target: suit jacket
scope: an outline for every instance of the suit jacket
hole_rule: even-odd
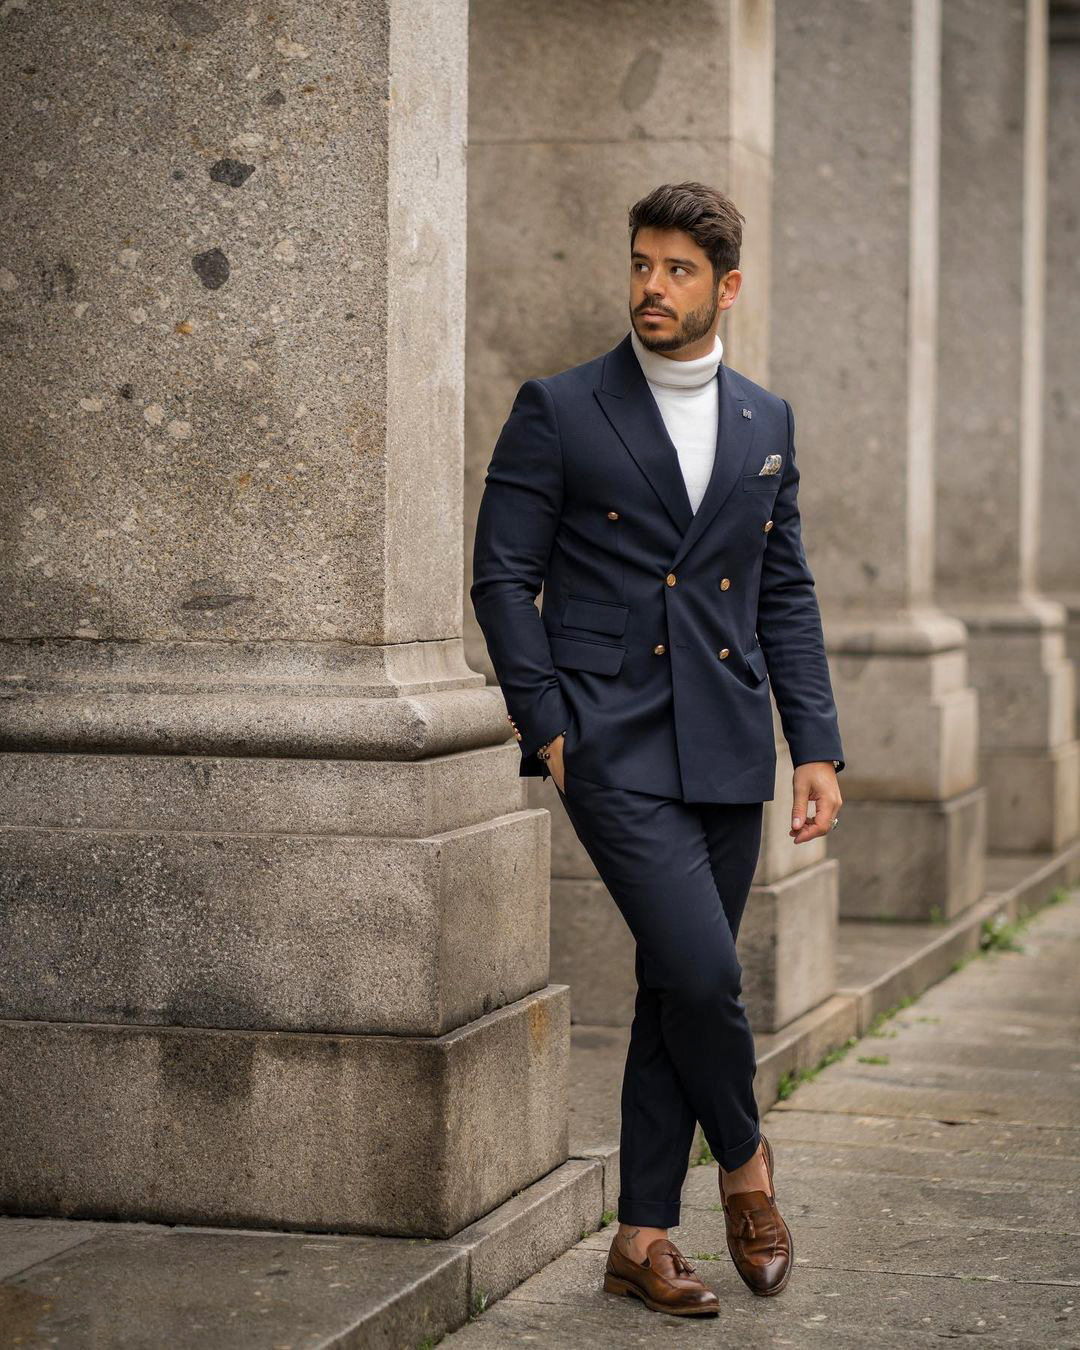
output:
[[[814,583],[801,540],[793,414],[788,403],[720,362],[717,451],[709,485],[696,514],[691,508],[677,454],[627,335],[608,353],[551,377],[528,380],[520,387],[487,469],[473,548],[471,598],[521,749],[520,776],[549,776],[535,750],[565,729],[564,762],[571,777],[694,801],[743,802],[773,799],[776,754],[770,683],[794,762],[844,760]],[[780,456],[780,472],[758,474],[768,455]]]

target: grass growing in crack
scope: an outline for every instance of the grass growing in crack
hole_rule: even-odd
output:
[[[604,1211],[601,1220],[601,1227],[606,1227],[616,1219],[616,1213],[613,1211]]]
[[[473,1321],[480,1317],[486,1309],[488,1304],[488,1296],[487,1291],[481,1289],[475,1292],[473,1298],[473,1303],[468,1320]]]
[[[845,1057],[852,1047],[859,1043],[860,1037],[852,1035],[839,1047],[826,1053],[813,1067],[801,1070],[796,1073],[786,1072],[780,1077],[778,1084],[778,1099],[785,1100],[803,1083],[814,1079],[825,1067]],[[884,1027],[884,1023],[915,1002],[918,996],[906,996],[877,1014],[868,1026],[863,1035],[878,1038],[897,1035],[896,1029]],[[887,1063],[888,1057],[859,1057],[860,1062]]]
[[[703,1137],[701,1143],[698,1156],[692,1160],[690,1166],[699,1166],[711,1164],[716,1161],[707,1140]]]
[[[800,1070],[795,1073],[785,1072],[778,1081],[778,1099],[784,1100],[791,1096],[798,1086],[815,1078],[822,1069],[846,1056],[851,1047],[857,1044],[858,1038],[851,1035],[842,1045],[826,1053],[814,1066]]]
[[[1035,917],[1046,907],[1062,903],[1069,898],[1070,891],[1064,887],[1057,887],[1043,903],[1031,909],[1023,900],[1018,904],[1018,913],[1016,919],[1008,920],[1005,909],[981,922],[977,949],[955,959],[950,967],[953,972],[959,971],[977,958],[984,958],[994,952],[1005,952],[1023,953],[1026,949],[1019,939]]]
[[[883,1025],[918,1000],[919,995],[907,995],[877,1014],[870,1022],[864,1035],[878,1038],[894,1037],[899,1034],[896,1029]]]

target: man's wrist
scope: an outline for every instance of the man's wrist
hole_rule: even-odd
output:
[[[536,754],[539,759],[546,761],[550,759],[550,748],[554,741],[565,734],[565,728],[536,749]]]

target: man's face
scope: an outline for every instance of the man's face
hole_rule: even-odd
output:
[[[726,279],[715,280],[709,257],[689,234],[681,230],[644,227],[638,230],[631,253],[630,314],[632,325],[645,348],[661,353],[672,352],[693,344],[703,345],[702,355],[711,350],[721,307],[717,300]],[[728,279],[739,275],[729,271]]]

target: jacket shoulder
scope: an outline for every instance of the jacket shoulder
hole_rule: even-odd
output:
[[[786,419],[785,401],[782,396],[757,383],[744,374],[729,366],[725,366],[742,396],[753,401],[759,406]]]
[[[598,384],[602,376],[605,353],[587,361],[547,376],[537,377],[538,382],[545,386],[554,399],[581,394]]]

